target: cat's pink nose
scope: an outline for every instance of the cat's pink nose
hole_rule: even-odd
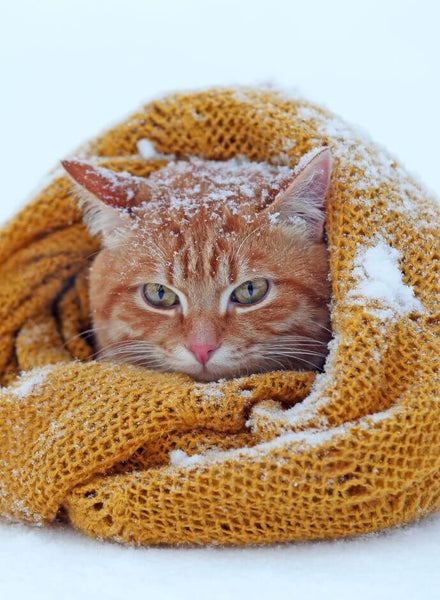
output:
[[[219,347],[215,344],[192,344],[187,346],[190,351],[194,354],[198,362],[199,362],[204,366],[209,360],[214,351]]]

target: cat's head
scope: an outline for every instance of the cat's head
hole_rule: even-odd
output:
[[[77,184],[87,208],[86,220],[92,233],[101,235],[103,248],[90,270],[90,295],[93,321],[100,357],[142,365],[149,368],[187,373],[197,379],[207,381],[270,370],[319,368],[324,360],[329,333],[328,305],[330,294],[327,253],[324,237],[325,205],[331,173],[330,149],[324,148],[303,158],[295,170],[237,159],[222,162],[193,159],[172,162],[146,179],[118,173],[77,160],[62,163]]]

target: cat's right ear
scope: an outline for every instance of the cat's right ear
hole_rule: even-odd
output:
[[[329,147],[323,147],[313,152],[310,159],[310,154],[304,156],[297,168],[292,172],[292,176],[287,179],[285,188],[275,199],[267,210],[268,214],[275,214],[282,224],[290,226],[294,223],[300,223],[306,227],[308,238],[317,243],[323,242],[324,238],[325,208],[326,200],[329,191],[332,167],[332,155]]]
[[[101,234],[104,245],[111,246],[124,236],[130,224],[130,218],[127,209],[134,205],[141,186],[141,179],[125,173],[119,173],[79,160],[64,160],[60,163],[77,185],[83,203],[86,208],[85,220],[92,235]]]

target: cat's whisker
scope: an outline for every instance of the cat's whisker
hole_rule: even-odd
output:
[[[143,353],[138,353],[134,352],[132,353],[119,355],[119,354],[114,355],[112,354],[105,355],[100,359],[105,360],[115,360],[119,359],[125,362],[137,362],[141,361],[152,366],[160,365],[164,365],[165,361],[159,357],[155,356],[147,356]]]
[[[278,350],[282,352],[296,351],[299,350],[310,351],[314,351],[318,352],[325,349],[319,348],[314,345],[293,344],[287,345],[268,344],[258,346],[263,350]]]
[[[325,343],[325,342],[312,338],[294,337],[284,337],[280,338],[277,338],[273,340],[269,340],[268,344],[269,343],[278,343],[286,345],[286,344],[290,343],[295,342],[314,344]]]
[[[328,353],[323,351],[327,349],[320,347],[314,344],[306,344],[295,342],[297,343],[286,344],[272,343],[262,344],[258,346],[263,352],[268,351],[291,352],[302,351],[322,353],[326,354]]]
[[[282,358],[295,359],[298,357],[303,356],[305,356],[323,358],[324,358],[325,355],[320,354],[316,353],[303,352],[293,353],[281,353],[277,352],[272,355]]]
[[[83,260],[87,262],[91,260],[92,258],[97,256],[101,251],[101,248],[97,250],[84,257],[83,256]]]
[[[288,339],[284,340],[284,339],[279,340],[270,340],[266,342],[260,342],[261,345],[273,346],[277,345],[281,347],[287,347],[292,346],[297,344],[305,346],[327,346],[327,343],[318,341],[311,340],[293,339]]]
[[[319,355],[302,352],[296,353],[290,353],[282,354],[277,351],[274,355],[281,358],[291,359],[300,361],[310,365],[316,370],[316,364],[302,357],[303,355],[308,356],[316,356],[320,358],[324,358],[324,355]],[[266,354],[265,355],[266,358],[272,358],[273,355],[270,356]]]
[[[66,345],[71,342],[77,339],[81,338],[87,340],[87,336],[91,337],[94,332],[93,328],[82,332],[76,335],[70,337],[64,340],[64,345]]]
[[[99,359],[107,358],[111,357],[112,358],[131,356],[136,354],[140,354],[146,358],[157,358],[157,350],[149,345],[143,345],[128,343],[130,344],[116,345],[111,345],[100,349],[99,355]]]
[[[282,337],[281,337],[274,341],[283,341],[291,339],[300,340],[308,340],[312,341],[316,343],[323,343],[323,344],[327,343],[310,336],[295,334],[297,335],[289,334],[283,334]],[[315,324],[319,325],[318,323]]]
[[[300,348],[322,350],[326,349],[326,345],[324,345],[313,343],[296,342],[282,344],[280,343],[261,343],[258,347],[265,348],[278,348],[283,349]]]
[[[143,340],[131,339],[133,340],[120,340],[112,342],[106,345],[107,346],[102,346],[102,349],[114,347],[120,347],[138,345],[142,345],[142,347],[154,347],[154,344],[151,343]]]
[[[270,357],[266,357],[264,360],[264,363],[274,363],[279,365],[280,366],[280,370],[285,370],[286,366],[286,365],[279,361]]]
[[[313,324],[317,326],[326,331],[332,335],[333,335],[333,331],[331,329],[316,321],[313,321]]]
[[[167,258],[164,251],[161,249],[155,241],[150,239],[150,242],[154,247],[156,251],[158,256],[160,256],[165,263],[168,262]]]
[[[263,223],[253,230],[247,235],[246,236],[239,245],[236,251],[234,251],[233,256],[236,257],[239,253],[246,241],[263,228],[267,226],[267,223]]]
[[[316,371],[317,367],[316,363],[310,361],[303,358],[299,356],[295,356],[297,357],[294,357],[295,361],[299,361],[309,365],[311,366],[314,371],[315,369]]]
[[[108,356],[110,355],[114,357],[117,356],[141,354],[144,356],[156,356],[157,352],[152,351],[154,350],[149,350],[141,348],[126,348],[124,349],[114,349],[108,350],[104,352],[101,352],[101,356],[107,355]]]
[[[102,355],[102,358],[110,358],[115,359],[122,358],[120,359],[126,358],[141,357],[147,360],[152,360],[156,361],[156,359],[159,360],[156,356],[152,355],[148,355],[142,352],[129,352],[127,353],[109,353]]]
[[[258,345],[260,348],[273,349],[277,348],[283,350],[287,350],[301,348],[312,350],[326,350],[326,345],[321,345],[314,343],[306,343],[299,341],[292,341],[289,343],[281,343],[277,342],[271,343],[269,342],[265,343],[261,343]]]

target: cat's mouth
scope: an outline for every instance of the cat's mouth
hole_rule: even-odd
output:
[[[238,354],[234,351],[234,347],[228,344],[222,343],[214,350],[208,360],[200,360],[195,357],[193,352],[189,351],[186,347],[177,347],[167,361],[173,372],[183,372],[199,381],[209,382],[218,380],[222,378],[231,379],[253,371],[254,368],[258,366],[249,356],[244,357]]]

